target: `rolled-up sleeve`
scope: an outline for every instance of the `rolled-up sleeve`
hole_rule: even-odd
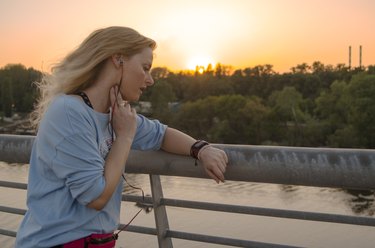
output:
[[[81,133],[65,137],[56,147],[56,155],[53,161],[52,169],[58,178],[65,179],[65,185],[68,187],[72,197],[82,204],[86,205],[100,196],[103,191],[105,186],[104,171],[104,165],[105,161],[99,155],[97,144],[92,135],[85,133]]]
[[[151,120],[147,118],[142,115],[137,115],[137,130],[133,142],[132,149],[141,150],[159,150],[162,144],[167,126],[161,123],[157,120]]]

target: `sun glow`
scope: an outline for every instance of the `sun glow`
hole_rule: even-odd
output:
[[[211,63],[212,68],[213,67],[214,67],[216,63],[208,56],[195,56],[190,59],[189,60],[187,64],[188,69],[191,70],[198,71],[199,73],[203,73]]]

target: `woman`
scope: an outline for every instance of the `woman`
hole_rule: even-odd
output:
[[[99,240],[103,241],[100,247],[114,247],[113,232],[117,229],[120,211],[122,187],[122,176],[130,149],[149,150],[161,149],[175,154],[190,155],[200,160],[209,176],[217,182],[224,181],[224,174],[228,160],[224,151],[215,148],[202,141],[197,141],[191,137],[175,129],[166,126],[155,120],[151,121],[137,113],[128,103],[139,100],[141,93],[154,83],[150,73],[156,43],[132,29],[124,27],[110,27],[95,31],[75,50],[53,68],[52,74],[44,77],[40,85],[41,97],[34,113],[35,123],[38,127],[38,133],[31,153],[27,202],[28,209],[17,234],[16,247],[80,247]]]

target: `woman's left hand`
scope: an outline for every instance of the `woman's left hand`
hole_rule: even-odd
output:
[[[228,158],[225,152],[226,151],[221,150],[210,145],[208,146],[203,148],[203,149],[199,154],[199,160],[202,164],[207,174],[218,183],[221,182],[219,181],[224,182],[225,181],[224,174],[226,170],[226,167],[228,163]]]

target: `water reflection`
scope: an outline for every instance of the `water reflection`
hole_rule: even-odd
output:
[[[279,187],[281,191],[279,196],[285,201],[291,203],[295,203],[299,201],[311,201],[314,203],[311,206],[315,205],[326,209],[329,205],[333,205],[333,202],[337,202],[342,203],[349,207],[352,213],[357,215],[370,216],[375,216],[375,191],[371,190],[340,189],[330,188],[323,188],[307,187],[291,185],[280,185]],[[316,199],[318,193],[321,202],[319,203],[311,200]]]
[[[290,193],[294,192],[298,190],[298,187],[293,185],[281,185],[280,187],[282,191],[287,192],[285,193]]]
[[[375,206],[374,202],[375,198],[375,192],[370,190],[344,190],[351,196],[348,202],[348,203],[355,214],[359,214],[369,216],[374,216],[375,210]]]
[[[164,196],[168,198],[172,198],[213,202],[272,208],[288,208],[307,211],[328,212],[340,214],[352,214],[367,216],[375,216],[375,191],[357,190],[346,190],[331,188],[326,188],[308,187],[288,185],[277,185],[247,182],[242,182],[228,181],[223,184],[218,185],[211,180],[177,177],[161,177],[163,188]],[[124,193],[131,195],[142,196],[141,188],[146,196],[151,196],[151,189],[148,175],[138,174],[126,174],[127,183],[124,184]],[[28,165],[14,164],[9,164],[0,162],[0,180],[20,182],[27,183]],[[24,206],[24,192],[14,196],[9,189],[3,188],[3,191],[8,192],[5,197],[7,201],[3,198],[2,203],[10,201],[13,206],[16,201],[21,202]]]

